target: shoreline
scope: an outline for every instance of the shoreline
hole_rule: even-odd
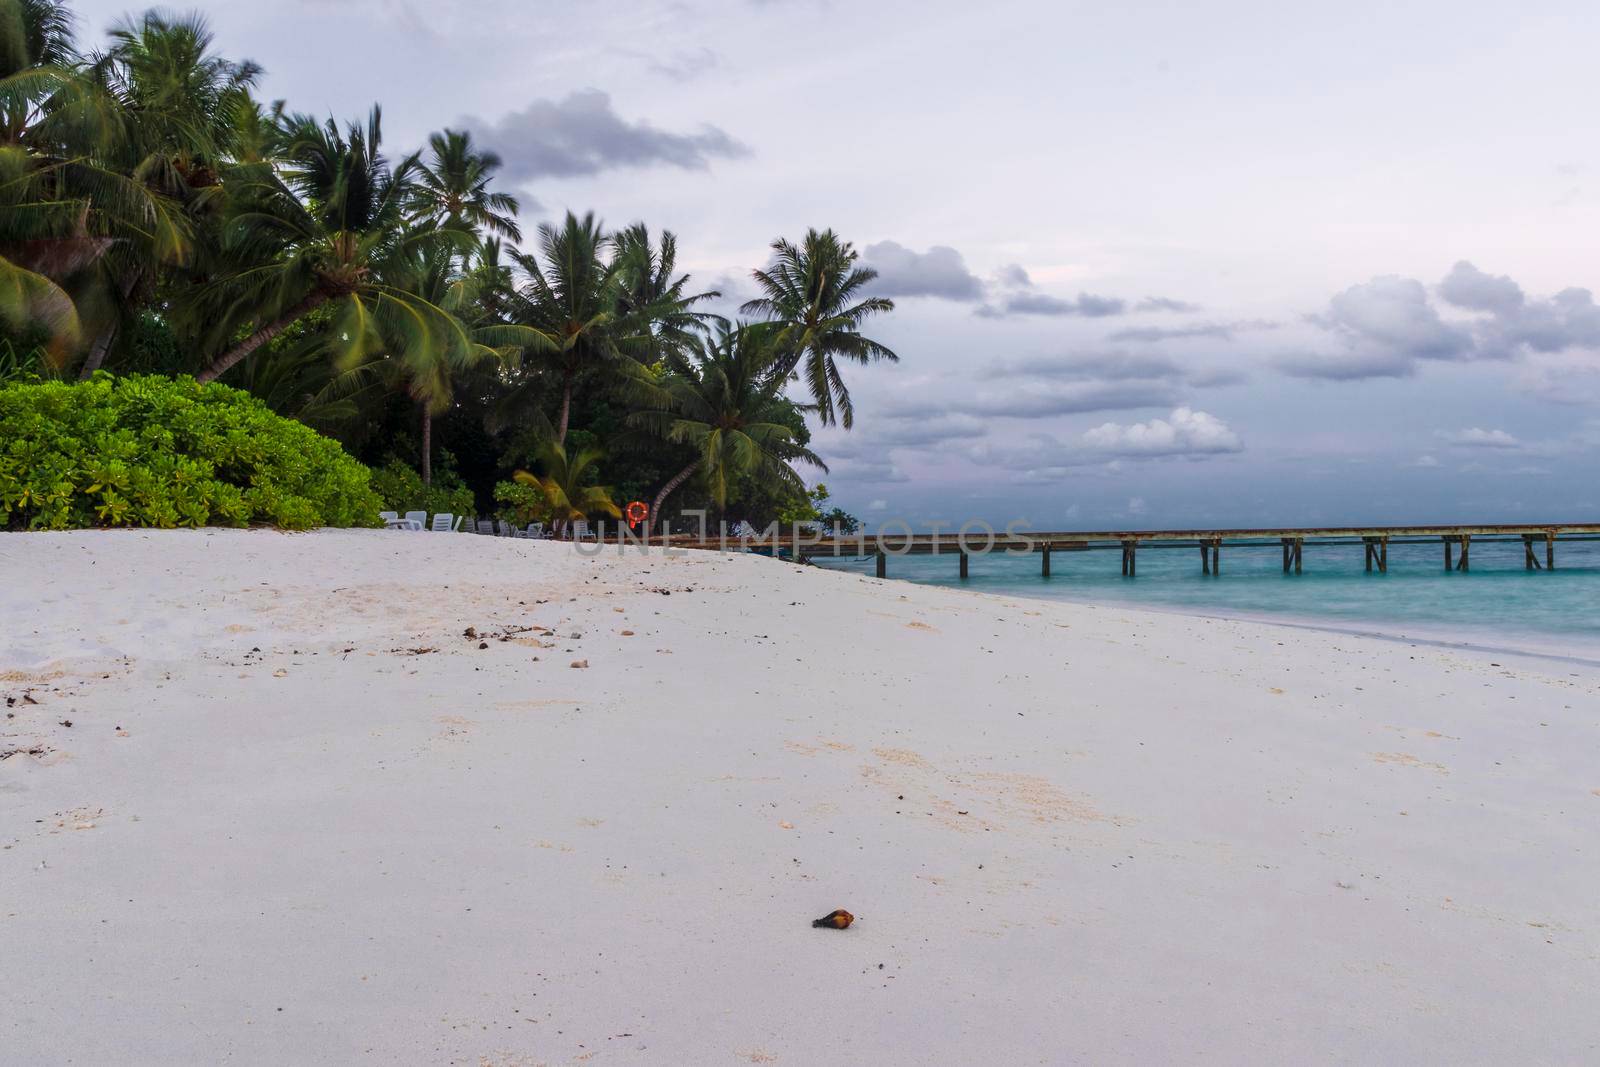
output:
[[[892,576],[882,580],[994,597],[1012,597],[1047,603],[1072,604],[1087,607],[1115,607],[1133,611],[1192,618],[1240,621],[1334,634],[1476,652],[1552,660],[1593,667],[1600,666],[1600,642],[1574,641],[1551,631],[1494,629],[1505,634],[1509,644],[1480,639],[1488,636],[1490,627],[1467,626],[1470,636],[1464,639],[1451,636],[1447,630],[1433,630],[1407,622],[1368,618],[1358,619],[1328,619],[1287,611],[1280,613],[1219,608],[1211,609],[1117,597],[1096,598],[1092,594],[1042,595],[1020,584],[1002,592],[961,586],[947,581],[927,582]],[[818,569],[862,576],[857,571],[820,564]],[[1534,649],[1533,644],[1555,645],[1555,651]]]
[[[1583,1060],[1600,1046],[1583,993],[1600,980],[1600,850],[1593,849],[1600,670],[1238,621],[878,581],[739,554],[585,558],[550,543],[369,531],[133,531],[4,538],[0,691],[13,699],[1,736],[0,829],[1,979],[15,994],[0,1039],[25,1061],[397,1062],[489,1063],[1134,1062],[1193,1057],[1262,1062]],[[858,917],[849,931],[813,930],[810,921],[841,907]]]

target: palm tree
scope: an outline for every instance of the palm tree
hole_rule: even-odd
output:
[[[419,166],[409,208],[412,220],[450,228],[488,232],[520,242],[522,234],[515,220],[520,205],[511,194],[489,191],[494,172],[503,164],[501,158],[493,152],[476,150],[472,145],[470,132],[445,130],[430,137],[431,158]]]
[[[697,472],[703,476],[718,507],[725,507],[730,479],[749,474],[804,490],[804,482],[791,464],[801,462],[828,471],[822,460],[796,440],[792,429],[781,420],[790,407],[782,393],[787,381],[781,350],[774,349],[764,331],[742,324],[730,326],[723,322],[691,348],[669,350],[655,396],[656,408],[631,415],[630,424],[668,442],[692,446],[696,457],[661,487],[651,505],[651,522],[656,521],[668,496]]]
[[[652,247],[648,226],[639,222],[612,236],[613,254],[619,276],[618,302],[620,314],[625,318],[645,323],[654,343],[640,356],[643,362],[654,363],[665,351],[694,343],[694,335],[713,316],[692,310],[694,304],[721,297],[720,291],[712,290],[690,295],[684,294],[691,280],[689,275],[676,275],[677,238],[671,231],[662,231],[659,247]]]
[[[888,298],[862,296],[862,290],[878,276],[873,269],[856,266],[858,253],[830,229],[820,232],[812,228],[798,247],[781,238],[773,242],[774,259],[767,269],[752,272],[764,296],[744,303],[742,313],[762,315],[772,324],[784,379],[799,371],[810,391],[817,415],[824,426],[838,421],[847,429],[853,425],[853,406],[837,362],[842,359],[865,365],[880,360],[899,361],[894,351],[860,333],[861,324],[873,315],[894,310]]]
[[[204,18],[196,13],[178,17],[152,10],[111,30],[111,47],[94,57],[90,68],[98,84],[118,106],[127,123],[118,154],[131,176],[166,194],[183,199],[219,185],[221,166],[235,149],[240,113],[255,108],[248,92],[262,72],[257,63],[230,61],[212,52],[213,36]]]
[[[215,324],[208,334],[212,343],[245,333],[196,376],[201,382],[212,381],[278,335],[285,327],[326,303],[337,307],[327,336],[337,364],[354,365],[381,351],[408,360],[424,361],[429,346],[462,344],[462,328],[445,309],[385,281],[387,268],[403,269],[404,257],[417,241],[462,240],[466,235],[407,229],[404,209],[418,161],[413,154],[391,168],[381,153],[381,111],[375,105],[365,126],[350,124],[343,132],[331,118],[323,125],[303,114],[283,117],[283,174],[267,163],[240,166],[237,202],[225,231],[224,252],[232,258],[231,268],[191,310]]]
[[[457,378],[465,371],[496,360],[509,360],[519,351],[544,351],[548,342],[536,331],[497,320],[490,301],[493,294],[484,289],[500,282],[497,273],[480,264],[481,269],[464,271],[459,267],[462,242],[450,231],[441,230],[432,235],[424,233],[409,243],[402,258],[386,267],[385,278],[396,290],[447,313],[450,332],[430,345],[397,345],[385,356],[391,379],[399,381],[419,407],[421,418],[421,478],[424,485],[431,485],[432,422],[435,416],[451,408]]]
[[[0,0],[0,313],[14,329],[43,330],[53,361],[63,363],[76,348],[78,311],[70,292],[116,246],[132,247],[158,257],[170,255],[184,243],[185,225],[174,204],[113,166],[126,130],[126,116],[85,70],[73,47],[71,11],[53,0]]]
[[[537,453],[544,474],[536,475],[524,470],[515,471],[513,477],[516,482],[541,490],[553,512],[559,534],[569,522],[586,519],[589,515],[600,514],[620,519],[621,511],[612,498],[610,488],[584,484],[591,470],[604,455],[603,450],[594,445],[581,448],[576,455],[569,458],[563,446],[553,441],[544,444]]]
[[[548,340],[540,367],[555,379],[561,398],[554,434],[556,445],[563,446],[569,424],[573,392],[580,375],[624,361],[625,340],[618,311],[619,265],[602,258],[609,239],[592,212],[579,219],[569,211],[560,230],[546,223],[539,228],[539,256],[513,252],[513,257],[528,279],[515,293],[507,312],[511,321],[536,332]],[[507,405],[515,406],[537,381],[529,381],[507,398]]]
[[[512,253],[527,280],[507,301],[507,318],[542,338],[538,377],[527,377],[505,397],[495,422],[505,425],[534,406],[551,383],[561,396],[553,433],[557,444],[564,444],[575,390],[584,377],[601,376],[609,386],[625,386],[639,378],[643,366],[688,340],[689,328],[708,317],[690,310],[695,303],[714,297],[716,293],[685,294],[690,279],[687,275],[675,277],[676,238],[665,232],[659,251],[651,248],[648,229],[641,224],[610,236],[590,212],[580,219],[569,211],[561,228],[543,224],[539,231],[539,255]]]
[[[109,156],[113,165],[189,216],[183,233],[175,232],[158,241],[118,241],[101,261],[95,284],[79,298],[98,312],[99,325],[80,374],[87,379],[102,364],[120,328],[146,303],[160,267],[183,264],[192,257],[190,233],[218,214],[223,167],[236,150],[242,118],[257,109],[248,92],[261,70],[252,62],[232,62],[211,52],[212,34],[200,15],[175,17],[152,11],[111,31],[111,47],[94,58],[89,71],[98,87],[122,118],[122,133]]]
[[[494,350],[474,338],[461,317],[470,314],[475,295],[470,280],[455,272],[455,246],[437,239],[414,245],[400,264],[391,266],[385,277],[395,289],[416,300],[446,312],[433,321],[448,332],[425,344],[399,344],[384,358],[389,377],[400,382],[419,409],[421,430],[421,481],[431,486],[432,420],[451,406],[456,374],[496,355]]]

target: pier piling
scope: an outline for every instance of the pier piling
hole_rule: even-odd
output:
[[[1387,549],[1388,539],[1384,537],[1369,537],[1363,539],[1364,543],[1365,567],[1366,571],[1370,573],[1376,568],[1379,573],[1387,573]]]
[[[1278,542],[1283,574],[1303,574],[1305,545],[1363,547],[1365,571],[1387,573],[1389,541],[1419,547],[1437,542],[1442,548],[1446,572],[1470,572],[1470,546],[1475,539],[1492,546],[1522,542],[1525,571],[1555,570],[1556,540],[1600,542],[1600,523],[1555,524],[1551,523],[1358,527],[1300,527],[1027,533],[991,534],[983,548],[970,548],[961,538],[947,534],[913,534],[836,536],[791,546],[780,539],[759,537],[740,539],[739,549],[808,559],[825,556],[872,559],[876,577],[886,578],[888,555],[957,554],[960,577],[970,578],[973,552],[981,554],[997,549],[1014,556],[1038,551],[1040,576],[1051,576],[1055,552],[1121,549],[1121,572],[1126,577],[1136,577],[1138,548],[1200,550],[1203,575],[1221,575],[1220,552],[1224,542],[1239,550],[1271,550],[1272,542]],[[674,547],[729,551],[728,539],[678,535],[671,540]]]

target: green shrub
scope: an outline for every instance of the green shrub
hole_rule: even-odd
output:
[[[519,526],[525,526],[534,522],[550,522],[553,517],[553,511],[544,492],[536,487],[512,481],[498,481],[494,487],[494,498],[501,505],[495,516]]]
[[[215,383],[200,386],[190,377],[112,376],[101,372],[86,382],[19,383],[0,387],[0,528],[59,529],[98,526],[189,527],[267,523],[286,529],[377,525],[380,505],[369,484],[370,472],[334,442],[301,424],[275,414],[252,395]]]
[[[455,472],[449,453],[441,450],[440,459],[434,466],[432,485],[424,486],[417,471],[395,456],[389,456],[384,466],[372,471],[372,486],[386,509],[402,512],[420,509],[431,514],[443,512],[459,515],[469,515],[475,512],[474,495]]]

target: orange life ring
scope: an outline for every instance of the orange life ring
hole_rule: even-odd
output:
[[[649,507],[641,501],[633,501],[626,505],[625,514],[630,525],[638,525],[646,519],[649,513]]]

